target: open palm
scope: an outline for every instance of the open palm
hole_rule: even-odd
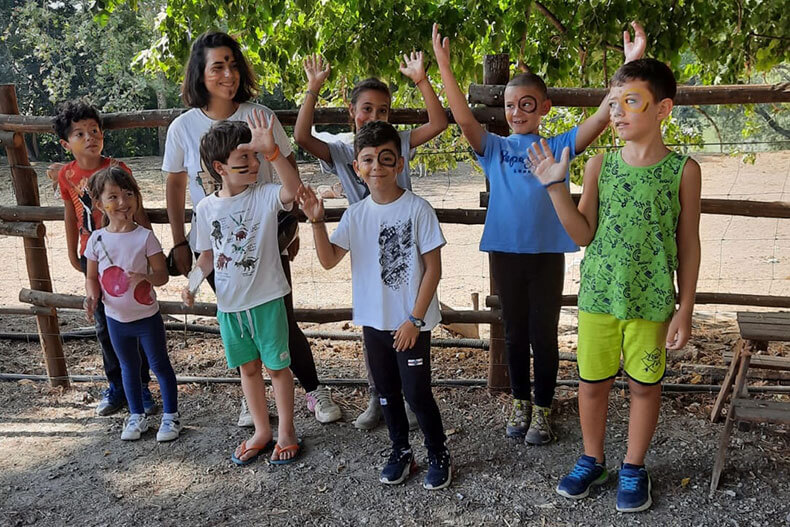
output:
[[[527,153],[531,170],[534,176],[545,186],[565,180],[569,165],[569,148],[565,146],[559,161],[555,159],[551,150],[546,140],[541,138],[540,144],[534,143],[528,148]]]
[[[323,220],[325,212],[323,205],[323,200],[318,197],[315,192],[310,186],[300,185],[296,197],[300,207],[306,216],[310,221]]]
[[[400,65],[400,71],[414,82],[416,83],[425,78],[425,72],[423,58],[423,51],[413,51],[409,54],[404,54],[403,57],[404,61]]]
[[[631,42],[630,34],[628,30],[624,31],[623,36],[623,43],[625,59],[626,63],[638,59],[642,57],[646,48],[647,40],[646,34],[640,23],[633,21],[630,23],[634,30],[634,38]]]
[[[330,75],[330,65],[320,54],[315,54],[304,59],[304,69],[306,73],[310,89],[319,89]]]

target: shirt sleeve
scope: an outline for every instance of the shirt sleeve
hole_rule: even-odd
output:
[[[323,169],[332,174],[339,175],[338,170],[338,165],[345,165],[353,162],[353,147],[342,141],[341,140],[328,142],[326,143],[330,154],[331,163],[327,163],[322,160],[320,163]]]
[[[58,180],[57,180],[62,200],[65,202],[71,202],[71,195],[66,175],[68,163],[60,168],[58,175]]]
[[[148,230],[147,237],[145,245],[145,251],[146,257],[154,255],[163,252],[161,244],[152,231]]]
[[[210,238],[210,227],[208,223],[208,215],[209,203],[207,198],[199,202],[194,212],[196,217],[195,226],[196,233],[195,240],[195,249],[197,252],[201,252],[213,249]]]
[[[271,210],[280,211],[284,210],[289,211],[293,209],[293,202],[284,205],[280,199],[280,191],[282,188],[282,184],[268,183],[266,184],[260,184],[255,187],[256,197],[264,202],[267,209]]]
[[[330,236],[330,242],[347,251],[350,251],[350,227],[351,219],[348,208],[343,214],[339,223],[336,229]]]
[[[489,172],[488,168],[492,162],[496,159],[496,155],[501,148],[499,136],[484,130],[484,134],[482,139],[483,143],[483,153],[482,155],[475,153],[477,159],[487,178],[489,177]]]
[[[444,246],[446,242],[442,232],[441,227],[435,212],[431,206],[425,201],[421,201],[419,209],[416,216],[417,224],[415,225],[416,231],[416,237],[419,254],[423,255],[431,251]]]
[[[118,165],[121,168],[131,175],[133,175],[133,173],[131,169],[123,162],[118,160],[114,160]]]
[[[563,150],[566,146],[569,147],[570,156],[569,160],[573,160],[577,155],[575,150],[576,138],[578,130],[578,126],[571,128],[571,130],[550,138],[547,141],[555,158],[560,159]]]
[[[185,151],[183,147],[180,135],[180,122],[176,119],[168,128],[166,137],[164,157],[162,167],[162,171],[171,173],[186,172],[187,169],[184,163],[184,159]]]
[[[98,231],[94,231],[90,236],[86,244],[85,250],[83,254],[87,260],[98,261],[99,259],[95,249],[95,239]]]

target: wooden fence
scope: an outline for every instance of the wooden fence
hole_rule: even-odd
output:
[[[50,381],[53,386],[69,387],[69,379],[63,353],[56,308],[82,308],[83,296],[53,294],[44,237],[45,231],[43,221],[63,221],[63,207],[40,207],[36,172],[30,167],[22,133],[54,133],[51,117],[19,115],[14,85],[0,85],[0,145],[6,148],[18,206],[0,207],[0,234],[23,237],[26,265],[31,288],[20,290],[20,301],[40,307],[33,310],[37,318],[39,336]],[[790,82],[776,85],[699,86],[679,86],[675,105],[766,103],[790,103]],[[495,295],[496,285],[491,277],[490,286],[492,294],[486,298],[486,310],[442,311],[444,322],[484,323],[490,325],[488,387],[494,390],[509,389],[509,384],[504,345],[504,332],[499,312],[499,301]],[[504,84],[509,80],[509,57],[505,55],[488,55],[484,63],[484,84],[469,86],[470,102],[483,105],[473,109],[477,120],[494,132],[505,135],[508,131],[502,106]],[[790,218],[790,203],[702,199],[702,213],[777,218]],[[166,126],[185,110],[171,109],[104,114],[104,129],[116,129]],[[696,303],[747,305],[790,308],[790,297],[700,292]],[[555,106],[597,107],[607,90],[577,88],[549,88],[549,94]],[[486,211],[478,209],[436,209],[439,222],[471,225],[484,223]],[[295,309],[296,320],[314,322],[351,320],[351,308],[335,309]],[[177,302],[159,302],[163,313],[215,315],[216,304],[197,304],[190,309]],[[394,124],[415,124],[427,122],[427,112],[417,109],[393,109],[389,120]],[[349,121],[346,108],[316,109],[314,123],[319,124],[344,124]],[[275,112],[283,125],[294,125],[298,110],[280,110]],[[165,209],[148,209],[151,223],[169,223]],[[337,222],[345,209],[337,208],[326,211],[328,220]],[[562,305],[576,305],[576,295],[565,295]],[[481,207],[488,207],[487,187],[481,194]],[[185,223],[191,220],[191,211],[186,210]],[[454,122],[448,110],[449,121]]]

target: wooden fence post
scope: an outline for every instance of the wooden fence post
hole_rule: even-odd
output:
[[[489,391],[508,391],[510,387],[509,375],[507,365],[503,324],[499,322],[490,324],[490,337],[489,362],[487,383]],[[495,55],[486,55],[484,59],[484,71],[483,82],[487,85],[505,85],[509,80],[509,54],[497,54]],[[486,126],[490,132],[505,136],[510,134],[507,125],[497,124],[490,124]],[[489,256],[490,289],[492,294],[497,294],[497,288],[491,270],[491,257]],[[502,109],[504,103],[500,100],[497,106]],[[488,180],[486,180],[486,192],[490,190]]]
[[[54,312],[50,315],[42,314],[36,315],[40,341],[44,354],[48,376],[53,387],[61,386],[65,388],[70,387],[57,316]],[[12,175],[13,185],[18,205],[40,206],[37,177],[29,162],[27,152],[22,140],[4,142]],[[48,292],[52,292],[52,284],[49,270],[44,236],[23,238],[27,270],[31,289]],[[15,89],[14,85],[2,84],[0,88],[0,114],[19,114]]]

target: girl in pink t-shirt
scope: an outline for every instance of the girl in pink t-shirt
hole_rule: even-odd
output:
[[[138,340],[160,385],[164,411],[157,437],[157,441],[170,441],[178,438],[181,428],[177,406],[177,391],[176,378],[168,356],[164,325],[153,287],[163,285],[169,280],[166,264],[160,243],[151,231],[135,223],[133,219],[142,202],[138,185],[130,173],[118,166],[110,166],[95,173],[88,182],[88,189],[94,202],[104,215],[104,227],[93,232],[87,242],[84,255],[87,259],[85,308],[88,318],[92,318],[100,297],[104,304],[110,338],[121,365],[123,385],[130,412],[121,436],[122,440],[137,440],[149,427],[143,407]]]

